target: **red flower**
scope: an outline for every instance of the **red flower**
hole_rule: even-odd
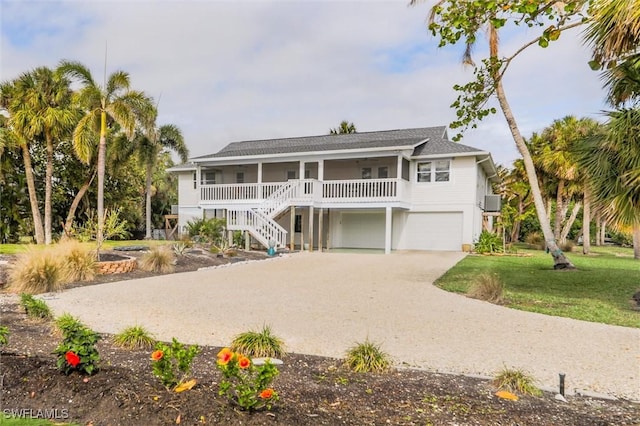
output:
[[[270,399],[273,395],[274,391],[272,390],[274,389],[269,388],[265,389],[259,394],[260,398],[265,399]]]
[[[244,369],[248,368],[250,366],[251,362],[247,357],[243,356],[241,356],[238,361],[238,364],[239,368]]]
[[[220,365],[226,365],[230,361],[233,356],[233,352],[228,348],[224,348],[218,353],[217,357],[218,359],[217,363]]]
[[[159,350],[155,350],[151,355],[151,360],[156,361],[158,361],[163,358],[164,354],[163,351]]]
[[[76,366],[80,364],[80,357],[75,353],[71,351],[69,351],[65,354],[65,358],[68,364],[75,368]]]

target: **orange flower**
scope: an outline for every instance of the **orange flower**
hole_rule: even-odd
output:
[[[244,369],[248,368],[250,366],[251,362],[247,357],[243,356],[241,356],[238,361],[238,364],[239,368]]]
[[[69,351],[65,354],[65,358],[68,364],[75,368],[76,366],[80,364],[80,357],[75,353],[71,351]]]
[[[163,351],[159,350],[155,350],[151,355],[151,360],[156,361],[158,361],[163,358],[164,354]]]
[[[265,399],[270,399],[273,395],[274,391],[272,390],[274,389],[269,388],[265,389],[259,394],[260,398]]]
[[[218,353],[217,357],[218,359],[217,363],[220,365],[226,365],[230,361],[233,356],[233,352],[228,348],[224,348]]]

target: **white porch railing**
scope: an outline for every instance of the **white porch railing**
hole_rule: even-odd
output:
[[[365,180],[324,181],[322,184],[322,198],[326,200],[350,202],[353,201],[376,201],[393,199],[397,197],[397,179],[367,179]]]
[[[285,247],[287,243],[287,231],[273,220],[265,215],[261,212],[255,209],[229,209],[227,212],[227,229],[232,230],[236,230],[249,231],[264,247],[269,247],[270,240],[274,242],[276,247]]]

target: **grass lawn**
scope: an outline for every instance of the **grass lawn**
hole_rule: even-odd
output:
[[[176,243],[175,241],[157,240],[133,240],[113,241],[109,240],[103,242],[102,250],[109,250],[115,247],[133,245],[141,245],[153,247],[159,245]],[[0,244],[0,254],[5,254],[9,255],[22,253],[30,248],[38,248],[45,247],[44,245],[26,244]],[[84,243],[91,247],[95,247],[95,243]]]
[[[500,277],[504,285],[505,306],[516,309],[601,323],[640,328],[640,312],[632,309],[631,296],[640,289],[640,261],[633,259],[632,249],[616,247],[592,247],[592,254],[585,256],[580,253],[569,253],[568,256],[577,269],[572,271],[554,271],[551,256],[542,251],[519,249],[518,253],[529,253],[532,257],[492,256],[468,256],[436,281],[436,285],[448,291],[465,293],[475,276],[484,272],[493,273]]]

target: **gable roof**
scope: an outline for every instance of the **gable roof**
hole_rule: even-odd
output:
[[[229,144],[216,153],[192,158],[195,159],[219,159],[227,157],[234,157],[297,153],[350,150],[365,150],[369,148],[414,149],[414,155],[427,155],[449,153],[482,152],[478,149],[448,141],[445,126],[432,127],[394,130],[358,133],[288,138],[234,142]]]

